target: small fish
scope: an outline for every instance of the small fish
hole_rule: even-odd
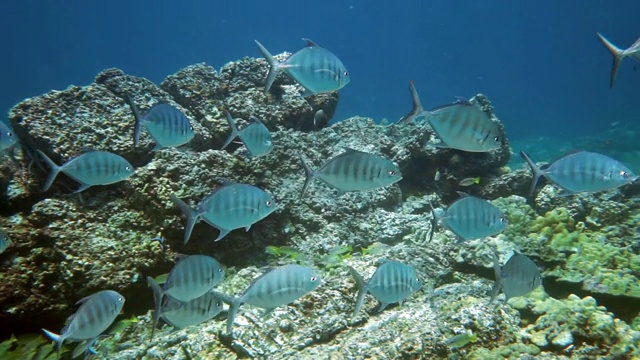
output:
[[[170,298],[162,308],[160,317],[167,323],[175,328],[181,329],[189,326],[198,324],[208,320],[220,313],[223,309],[223,304],[221,300],[216,297],[213,293],[208,292],[203,295],[187,302],[181,302]]]
[[[203,255],[191,255],[183,258],[175,264],[162,288],[158,284],[154,279],[148,276],[147,281],[152,289],[155,300],[155,311],[153,317],[153,328],[151,336],[153,338],[154,331],[161,314],[161,307],[164,297],[167,296],[175,300],[183,302],[188,302],[205,294],[224,279],[224,270],[217,260],[211,257]]]
[[[7,233],[1,230],[0,231],[0,254],[1,254],[8,249],[11,245],[11,241]]]
[[[614,84],[619,66],[622,61],[625,57],[630,57],[635,60],[640,61],[640,38],[633,43],[630,47],[624,50],[620,49],[608,40],[602,35],[600,33],[596,33],[600,40],[611,53],[613,57],[613,61],[610,79],[610,88],[612,88]]]
[[[440,220],[444,226],[455,234],[458,238],[458,242],[462,242],[466,241],[495,235],[503,231],[507,225],[507,221],[502,211],[486,200],[471,196],[465,193],[457,192],[461,197],[450,205],[445,211],[443,215],[438,215],[432,207],[432,213],[434,221]]]
[[[14,133],[12,129],[4,121],[0,121],[0,152],[4,150],[8,149],[15,145],[17,141],[17,138]]]
[[[134,145],[138,144],[141,131],[143,127],[148,131],[156,143],[155,150],[167,147],[177,147],[188,143],[194,136],[194,131],[189,119],[178,109],[166,103],[156,103],[145,115],[141,116],[137,108],[129,95],[125,92],[125,99],[129,105],[135,117]]]
[[[319,109],[314,115],[314,126],[319,129],[322,129],[328,126],[329,122],[329,118],[328,117],[322,109]]]
[[[349,266],[348,270],[356,282],[358,293],[355,309],[352,316],[355,317],[361,309],[366,294],[371,293],[380,303],[377,313],[383,311],[388,305],[397,302],[401,306],[404,299],[420,289],[423,283],[416,276],[415,271],[412,267],[396,261],[387,261],[379,267],[369,281],[365,283],[361,275],[353,268]]]
[[[233,337],[232,328],[238,308],[243,304],[248,304],[265,309],[263,315],[269,314],[273,309],[290,303],[307,294],[320,285],[322,281],[318,272],[314,269],[294,264],[290,264],[273,269],[256,279],[245,291],[242,295],[238,298],[215,291],[211,291],[218,297],[230,304],[227,320],[227,332]]]
[[[241,130],[238,130],[234,121],[229,112],[226,112],[227,121],[232,131],[221,149],[225,149],[236,137],[239,137],[249,152],[250,157],[259,157],[267,154],[272,150],[273,146],[271,134],[267,128],[258,118],[251,116],[252,123]]]
[[[437,169],[434,176],[434,181],[436,181],[436,182],[440,180],[441,176],[441,174],[440,169]]]
[[[96,338],[106,330],[113,322],[122,309],[125,299],[121,294],[111,290],[103,290],[86,297],[78,301],[77,304],[81,304],[76,313],[69,318],[69,323],[62,330],[60,335],[56,334],[45,329],[42,329],[46,336],[55,342],[59,359],[61,346],[66,340],[71,341],[76,341],[91,340]]]
[[[162,251],[165,252],[167,247],[165,238],[161,236],[159,236],[152,239],[150,240],[153,241],[157,241]]]
[[[126,179],[134,173],[134,167],[127,160],[120,156],[106,151],[90,151],[77,156],[60,166],[55,163],[41,151],[37,150],[38,152],[52,170],[46,181],[43,191],[47,191],[60,172],[61,172],[82,184],[75,192],[81,192],[92,186],[112,184]]]
[[[218,178],[224,185],[202,200],[195,210],[174,195],[171,195],[171,200],[187,215],[187,224],[185,228],[184,245],[188,242],[195,224],[201,217],[210,225],[221,231],[215,241],[222,240],[231,230],[242,228],[248,231],[253,224],[263,219],[277,209],[274,201],[268,193],[261,189],[251,185],[233,183],[224,179]]]
[[[475,343],[479,340],[477,334],[470,333],[464,332],[451,337],[446,340],[446,344],[453,350],[459,349],[465,346],[469,343]]]
[[[328,185],[338,190],[340,195],[345,192],[370,190],[390,185],[402,179],[400,169],[391,161],[383,157],[353,149],[347,148],[345,152],[331,159],[318,169],[313,171],[301,156],[300,158],[306,173],[306,177],[300,198],[302,199],[312,179],[317,178],[321,180]]]
[[[466,178],[460,181],[459,184],[461,186],[467,187],[468,186],[479,184],[481,179],[480,177],[475,177],[471,178]]]
[[[543,176],[551,182],[562,189],[567,194],[583,192],[594,192],[610,190],[633,182],[638,179],[629,168],[616,160],[601,154],[592,152],[582,151],[567,155],[555,161],[544,169],[540,169],[533,162],[525,152],[521,151],[521,155],[530,167],[533,174],[533,179],[530,191],[531,195],[533,193],[540,177]]]
[[[515,251],[514,253],[501,269],[497,256],[493,253],[494,269],[496,278],[491,293],[490,304],[494,301],[501,288],[505,294],[507,300],[513,297],[524,296],[538,287],[542,285],[542,280],[539,268],[533,261],[526,256]]]
[[[269,65],[269,70],[265,86],[265,94],[269,91],[279,71],[284,70],[299,84],[304,88],[303,97],[311,96],[315,94],[336,91],[342,88],[349,83],[350,79],[348,71],[338,57],[328,50],[319,46],[309,39],[303,39],[308,46],[298,51],[282,62],[276,61],[266,48],[259,41],[255,41]]]
[[[410,88],[413,100],[413,110],[399,122],[403,123],[424,117],[442,142],[435,147],[456,149],[469,152],[488,152],[500,148],[502,144],[502,134],[496,123],[483,110],[466,100],[459,100],[453,103],[437,107],[431,110],[424,110],[422,106],[413,82],[410,82]]]

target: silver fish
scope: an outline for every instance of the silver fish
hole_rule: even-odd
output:
[[[4,122],[0,120],[0,151],[10,148],[16,144],[17,138],[14,133],[12,129]]]
[[[198,324],[210,319],[217,315],[223,310],[223,302],[212,293],[208,292],[203,295],[187,302],[182,302],[169,298],[166,304],[162,307],[160,317],[167,323],[175,328],[181,329],[189,326]]]
[[[238,130],[234,121],[229,112],[226,112],[227,120],[232,131],[221,149],[225,149],[236,137],[239,137],[247,149],[251,157],[259,157],[267,154],[272,150],[273,146],[271,134],[267,128],[258,118],[251,116],[252,123],[241,130]]]
[[[450,205],[445,211],[443,215],[438,215],[432,210],[433,219],[441,221],[443,225],[457,236],[459,242],[481,238],[495,235],[503,231],[507,225],[507,221],[502,211],[487,201],[476,197],[470,196],[462,192],[458,192],[461,197]]]
[[[329,119],[325,112],[321,109],[314,114],[314,126],[319,129],[321,129],[327,127],[329,123]]]
[[[617,74],[619,66],[622,61],[625,57],[629,57],[636,60],[636,61],[640,61],[640,38],[635,41],[629,48],[623,50],[619,48],[612,43],[599,33],[597,35],[601,41],[610,52],[613,57],[613,61],[610,79],[610,88],[612,88],[614,84]]]
[[[504,266],[500,268],[497,256],[493,254],[494,264],[494,268],[496,279],[492,289],[490,303],[494,301],[501,288],[504,292],[507,300],[511,298],[525,295],[532,291],[542,284],[542,279],[539,269],[536,264],[525,255],[515,252],[510,258]]]
[[[568,194],[583,192],[595,192],[609,190],[628,184],[637,180],[638,176],[634,175],[630,169],[618,161],[604,155],[592,152],[582,151],[567,155],[555,161],[544,169],[540,169],[533,162],[525,152],[521,151],[521,155],[531,168],[533,175],[533,179],[530,192],[532,194],[540,177],[543,176],[551,182],[562,189]]]
[[[138,144],[141,131],[143,127],[148,131],[156,143],[155,150],[167,147],[175,147],[183,145],[189,142],[194,136],[194,131],[189,119],[178,109],[166,103],[159,103],[154,105],[145,115],[141,115],[135,104],[127,93],[125,93],[125,99],[128,103],[135,117],[134,145]]]
[[[0,231],[0,254],[1,254],[9,248],[11,244],[11,241],[7,233],[1,230]]]
[[[188,302],[205,294],[224,279],[224,271],[218,261],[211,257],[203,255],[191,255],[185,257],[175,264],[162,288],[157,284],[153,278],[147,276],[147,280],[154,294],[155,302],[155,310],[153,318],[153,329],[154,331],[158,320],[161,315],[161,307],[165,295],[175,300],[183,302]],[[153,337],[153,330],[151,336]]]
[[[259,41],[255,41],[269,65],[269,70],[265,86],[265,93],[269,91],[277,74],[280,70],[284,70],[298,83],[304,88],[303,97],[321,93],[336,91],[342,88],[349,83],[350,79],[348,72],[343,64],[337,56],[328,50],[319,46],[309,39],[303,39],[308,46],[298,51],[282,62],[276,61],[266,48]]]
[[[347,148],[345,152],[331,159],[317,170],[314,170],[300,157],[306,173],[306,179],[301,194],[302,199],[310,183],[314,178],[318,178],[328,185],[338,190],[339,194],[352,191],[361,191],[374,189],[391,185],[402,179],[400,169],[391,161],[383,157],[353,149]]]
[[[118,155],[104,151],[92,151],[79,155],[60,166],[55,163],[41,151],[37,150],[41,156],[52,170],[46,181],[43,191],[47,191],[59,173],[61,172],[82,184],[75,192],[80,192],[92,186],[112,184],[126,179],[134,173],[134,167],[125,159]]]
[[[59,359],[61,345],[66,341],[78,341],[95,339],[107,329],[113,322],[122,309],[125,299],[122,295],[115,291],[109,290],[103,290],[86,297],[76,303],[81,305],[74,315],[69,318],[68,323],[62,330],[60,335],[56,334],[45,329],[42,329],[46,336],[55,342]]]
[[[314,269],[294,264],[290,264],[273,269],[256,279],[245,291],[242,295],[238,298],[215,291],[212,291],[215,295],[230,304],[227,321],[227,332],[233,337],[232,328],[238,308],[243,304],[248,304],[265,309],[264,315],[268,314],[274,309],[292,302],[314,290],[322,281],[318,272]]]
[[[354,312],[352,316],[355,317],[361,309],[366,294],[370,293],[380,302],[380,306],[377,311],[381,312],[390,304],[398,302],[401,306],[404,299],[420,289],[423,283],[416,276],[415,271],[412,267],[396,261],[387,261],[379,267],[369,281],[365,283],[360,274],[352,267],[348,267],[350,273],[356,282],[358,290],[358,295]]]
[[[277,209],[275,202],[269,194],[263,190],[251,185],[234,183],[218,178],[224,185],[202,200],[195,210],[174,195],[171,195],[171,200],[185,213],[187,220],[185,231],[184,244],[188,242],[195,224],[201,217],[210,225],[221,231],[215,241],[219,241],[234,229],[243,228],[248,231],[253,224],[263,219]]]

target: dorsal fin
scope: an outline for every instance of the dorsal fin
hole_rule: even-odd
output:
[[[311,40],[307,38],[302,38],[302,40],[306,42],[308,48],[309,47],[317,47],[318,45],[314,42]]]

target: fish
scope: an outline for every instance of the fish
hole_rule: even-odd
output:
[[[188,302],[205,294],[224,279],[224,270],[217,260],[209,256],[203,255],[191,255],[183,258],[174,265],[166,281],[162,287],[150,276],[147,277],[147,281],[153,292],[155,300],[155,309],[153,317],[153,328],[151,336],[152,338],[159,318],[161,317],[161,307],[165,296],[181,302]]]
[[[636,60],[636,61],[640,61],[640,37],[628,48],[623,50],[619,48],[612,43],[608,40],[600,33],[595,33],[601,41],[613,56],[613,61],[611,73],[610,78],[610,88],[614,87],[614,84],[620,64],[624,58],[629,57]]]
[[[81,304],[76,313],[69,317],[67,325],[62,330],[60,335],[49,331],[43,328],[45,335],[55,342],[56,347],[59,359],[62,344],[66,341],[76,341],[91,340],[96,338],[101,334],[110,326],[121,311],[126,299],[118,292],[111,290],[103,290],[79,300],[76,304]]]
[[[446,343],[450,348],[454,350],[459,349],[465,346],[469,343],[475,343],[479,340],[477,334],[469,333],[465,332],[453,336],[447,339]]]
[[[232,329],[236,314],[239,308],[242,304],[249,304],[264,309],[263,316],[269,314],[273,309],[290,303],[309,293],[321,284],[322,280],[319,274],[315,269],[295,264],[290,264],[275,268],[265,273],[257,279],[237,298],[233,296],[218,292],[214,290],[212,292],[221,299],[230,304],[227,320],[227,331],[230,336],[233,336]]]
[[[92,186],[99,185],[106,185],[116,183],[125,180],[134,173],[135,169],[128,161],[119,155],[104,151],[90,151],[77,156],[69,160],[60,166],[53,162],[46,154],[39,150],[36,150],[52,170],[47,179],[44,186],[43,191],[47,191],[50,187],[60,172],[79,182],[81,186],[74,192],[77,193],[85,190]]]
[[[302,199],[309,185],[314,178],[319,179],[328,185],[336,189],[341,196],[344,192],[371,190],[391,185],[402,179],[402,175],[398,166],[384,157],[349,148],[347,148],[343,153],[331,159],[318,169],[313,170],[300,155],[300,160],[305,170],[306,176],[300,198]]]
[[[571,194],[583,192],[596,192],[610,190],[636,181],[638,178],[630,169],[618,161],[602,154],[585,151],[581,151],[566,155],[556,160],[547,167],[543,169],[539,168],[529,157],[524,151],[519,152],[531,169],[533,174],[533,178],[529,194],[533,194],[540,177],[543,176],[552,183],[562,189],[565,194]]]
[[[507,300],[513,297],[523,296],[529,293],[538,287],[542,285],[542,280],[540,271],[536,264],[525,255],[515,252],[501,269],[496,253],[493,254],[494,268],[496,278],[491,293],[490,304],[494,301],[501,288],[505,294]]]
[[[307,46],[292,55],[282,62],[275,60],[268,50],[259,42],[255,40],[260,51],[269,64],[269,69],[265,85],[265,94],[269,91],[279,71],[283,70],[305,89],[301,96],[306,97],[316,94],[331,92],[339,90],[345,86],[350,82],[350,78],[349,73],[344,65],[338,57],[330,51],[319,46],[309,39],[303,38]]]
[[[160,318],[173,327],[179,329],[198,324],[213,318],[223,310],[223,302],[210,292],[208,292],[203,295],[187,302],[183,302],[169,298],[165,305],[161,309]]]
[[[465,187],[477,184],[479,184],[481,179],[480,177],[474,177],[472,178],[466,178],[460,181],[459,184],[460,186],[464,186]]]
[[[266,155],[272,150],[273,146],[272,138],[270,133],[266,126],[257,118],[253,116],[250,117],[252,123],[241,130],[238,130],[234,121],[229,112],[226,112],[227,121],[232,131],[222,147],[224,149],[238,136],[249,152],[250,157],[258,157]]]
[[[502,146],[503,137],[497,123],[492,120],[489,115],[467,100],[459,100],[453,103],[440,106],[426,111],[422,106],[413,82],[410,82],[410,88],[413,100],[413,110],[398,123],[404,123],[425,118],[442,143],[435,145],[440,148],[449,148],[469,152],[488,152],[498,149]]]
[[[329,122],[329,119],[325,112],[321,109],[314,114],[314,126],[319,129],[322,129],[328,126]]]
[[[432,214],[434,221],[438,220],[458,237],[458,242],[462,242],[475,239],[496,235],[504,230],[508,222],[503,212],[486,200],[471,196],[462,192],[457,192],[461,197],[455,201],[445,210],[444,214],[440,215],[436,214],[435,210],[432,207]]]
[[[7,233],[2,230],[0,230],[0,254],[4,253],[11,245],[12,242],[11,241]]]
[[[434,175],[434,181],[436,181],[436,182],[440,180],[441,176],[441,174],[440,169],[436,169],[436,171]]]
[[[400,306],[406,298],[420,289],[423,283],[416,276],[414,268],[396,261],[388,261],[377,268],[373,275],[366,284],[361,275],[353,268],[349,266],[348,269],[355,281],[357,286],[358,292],[355,308],[352,317],[356,316],[360,310],[366,294],[371,293],[380,303],[377,313],[382,311],[390,304],[398,302]]]
[[[225,179],[220,178],[216,179],[222,182],[223,186],[204,198],[196,208],[192,208],[176,196],[172,194],[170,198],[183,212],[187,218],[187,224],[185,228],[184,245],[188,242],[196,222],[201,218],[210,225],[218,229],[220,233],[214,241],[218,241],[225,237],[231,230],[242,228],[248,231],[253,224],[265,218],[278,208],[273,199],[266,191],[251,185],[233,183]]]
[[[14,146],[17,142],[17,138],[14,133],[12,129],[4,121],[0,121],[0,152],[10,148]]]
[[[135,117],[134,140],[134,146],[138,145],[140,135],[142,128],[145,128],[155,141],[156,145],[154,150],[157,150],[168,147],[177,147],[188,143],[194,136],[194,130],[189,119],[182,111],[166,103],[158,103],[152,106],[150,110],[142,116],[129,94],[125,93],[125,99],[129,105]]]

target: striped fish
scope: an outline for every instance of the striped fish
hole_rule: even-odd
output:
[[[304,88],[303,97],[321,93],[336,91],[342,88],[349,83],[350,79],[348,71],[338,57],[328,50],[319,46],[309,39],[303,39],[308,46],[298,51],[282,62],[276,61],[266,48],[259,41],[255,41],[269,65],[269,70],[265,86],[265,93],[269,91],[279,71],[284,70],[299,84]]]
[[[314,269],[295,264],[291,264],[276,268],[262,275],[251,284],[239,298],[238,298],[215,291],[211,291],[219,298],[230,304],[227,321],[227,332],[233,337],[232,328],[237,311],[242,304],[248,304],[265,309],[264,315],[268,314],[274,309],[292,302],[314,290],[322,281],[318,272]]]
[[[142,116],[135,104],[127,93],[125,93],[125,99],[129,105],[135,117],[134,145],[138,144],[141,131],[143,127],[148,131],[156,143],[155,150],[167,147],[177,147],[188,143],[194,136],[194,131],[189,119],[178,109],[165,103],[159,103],[154,105],[146,114]]]
[[[96,338],[106,330],[113,322],[122,309],[125,301],[124,297],[116,291],[108,290],[103,290],[86,297],[76,303],[81,304],[76,313],[68,319],[68,323],[62,330],[60,335],[56,334],[45,329],[42,329],[46,336],[55,342],[59,359],[61,345],[66,341],[76,341],[91,340]]]
[[[153,331],[161,314],[161,307],[165,296],[181,302],[188,302],[203,295],[212,289],[216,285],[222,281],[224,277],[224,271],[218,261],[211,257],[204,255],[191,255],[185,257],[175,264],[162,288],[157,284],[153,278],[147,276],[147,280],[154,294],[155,302],[155,310],[153,318]]]
[[[268,193],[252,185],[232,183],[224,179],[218,178],[224,185],[202,200],[195,210],[174,195],[171,195],[171,199],[185,214],[187,218],[187,224],[185,229],[184,244],[188,242],[195,224],[201,216],[206,222],[221,231],[215,241],[219,241],[234,229],[243,228],[248,231],[252,225],[272,213],[277,208],[273,199]]]
[[[252,123],[241,130],[238,130],[234,121],[229,112],[226,112],[227,120],[232,132],[227,139],[222,148],[224,149],[237,137],[239,137],[249,152],[250,157],[259,157],[267,154],[271,151],[273,147],[271,134],[267,128],[258,118],[251,116]]]
[[[539,269],[535,263],[525,255],[515,252],[501,269],[499,263],[497,256],[493,254],[494,264],[494,268],[496,279],[492,289],[490,303],[494,301],[500,290],[502,288],[505,294],[507,300],[513,297],[524,296],[538,287],[542,285],[542,279]]]
[[[630,169],[618,161],[604,155],[592,152],[582,151],[567,155],[555,161],[546,168],[542,169],[535,165],[525,152],[521,150],[521,155],[531,168],[533,175],[533,179],[530,191],[530,195],[534,191],[540,177],[543,176],[551,182],[562,189],[568,194],[583,192],[596,192],[614,189],[623,185],[636,181],[638,178]]]
[[[389,305],[393,303],[399,303],[401,306],[404,299],[420,289],[422,285],[421,281],[416,276],[415,271],[412,267],[396,261],[387,261],[379,267],[369,281],[365,283],[361,275],[353,268],[349,266],[348,270],[356,282],[358,293],[355,309],[352,316],[355,317],[361,309],[366,294],[371,293],[381,304],[376,312],[381,312]]]
[[[5,231],[1,230],[0,231],[0,254],[1,254],[8,249],[11,245],[11,241],[8,235]]]
[[[6,149],[10,148],[16,144],[17,139],[14,133],[10,127],[4,121],[0,121],[0,152]]]
[[[222,301],[209,291],[203,295],[187,302],[181,302],[170,298],[162,308],[160,317],[167,323],[173,327],[180,329],[201,323],[212,318],[218,314],[223,310]]]
[[[318,178],[328,185],[338,190],[340,195],[345,192],[369,190],[387,186],[392,184],[402,179],[400,169],[391,161],[383,157],[353,149],[347,148],[345,152],[331,159],[320,168],[316,170],[311,169],[301,156],[300,158],[306,173],[306,179],[301,194],[301,200],[313,178]]]
[[[82,184],[75,192],[80,192],[92,186],[112,184],[126,179],[134,173],[134,167],[125,159],[118,155],[104,151],[92,151],[84,153],[68,161],[60,167],[41,151],[37,150],[41,156],[52,170],[47,179],[43,191],[47,191],[59,173],[61,172]]]
[[[597,35],[601,41],[610,52],[613,57],[613,61],[610,79],[610,88],[612,88],[614,84],[619,66],[621,62],[625,57],[629,57],[638,61],[640,61],[640,38],[635,41],[629,48],[623,50],[619,48],[612,43],[599,33]]]
[[[450,148],[470,152],[488,152],[500,148],[502,144],[502,134],[497,124],[483,110],[466,100],[461,100],[429,110],[424,110],[413,82],[410,82],[410,89],[413,100],[413,110],[398,122],[403,123],[420,119],[426,119],[442,143],[435,146],[441,148]]]
[[[437,215],[432,208],[432,213],[434,221],[439,220],[443,225],[457,236],[459,242],[481,238],[495,235],[503,231],[507,225],[507,221],[502,211],[487,201],[476,197],[470,196],[462,192],[458,192],[461,197],[450,205],[445,211],[443,215]]]

